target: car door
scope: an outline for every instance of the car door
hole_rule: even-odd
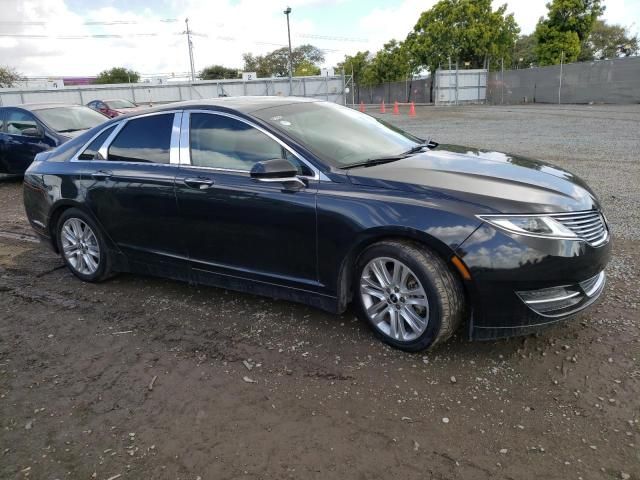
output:
[[[24,110],[14,108],[5,110],[5,126],[0,134],[2,146],[2,170],[10,174],[23,174],[32,162],[37,154],[53,147],[57,144],[54,139],[46,135],[44,127],[39,123],[33,114]]]
[[[176,181],[176,193],[183,225],[180,232],[186,240],[195,275],[206,272],[230,275],[273,283],[314,289],[318,288],[316,253],[316,203],[317,183],[313,170],[275,137],[243,118],[214,111],[185,112],[182,124],[181,149],[181,163]],[[248,172],[257,161],[285,157],[297,166],[307,186],[299,191],[286,191],[281,183],[262,183],[252,179]]]
[[[179,131],[181,112],[159,112],[122,121],[116,126],[96,153],[94,146],[81,153],[76,160],[81,170],[86,203],[110,238],[130,261],[139,261],[137,267],[144,267],[149,262],[172,263],[176,259],[183,258],[186,265],[187,252],[180,235],[180,225],[174,191],[174,181],[177,170]]]

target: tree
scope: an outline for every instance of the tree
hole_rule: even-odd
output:
[[[240,77],[238,69],[229,68],[219,65],[213,65],[206,67],[200,72],[199,77],[200,79],[205,80],[232,79],[236,79]]]
[[[0,88],[9,88],[14,87],[16,83],[22,80],[23,78],[20,74],[16,72],[16,70],[10,67],[0,67]]]
[[[409,51],[403,43],[392,40],[384,45],[383,49],[379,50],[369,63],[364,72],[364,84],[377,84],[408,79],[412,72],[412,68],[409,57]]]
[[[639,48],[637,36],[633,36],[625,27],[615,24],[611,25],[606,23],[604,20],[598,19],[594,24],[593,28],[589,37],[583,45],[579,58],[580,61],[599,60],[615,58],[619,56],[627,56],[636,55]]]
[[[589,37],[597,18],[605,11],[601,0],[553,0],[547,4],[548,12],[547,17],[539,20],[535,33],[537,43],[536,52],[540,65],[551,65],[560,63],[562,57],[568,62],[576,61],[583,46]]]
[[[289,75],[289,52],[287,47],[283,47],[264,55],[259,55],[255,56],[250,53],[243,54],[244,66],[244,71],[255,71],[259,77],[284,77]],[[324,62],[324,55],[320,49],[311,45],[307,44],[297,47],[292,50],[292,69],[295,72],[301,64],[312,65],[315,67]]]
[[[140,80],[140,75],[135,71],[121,67],[116,67],[102,71],[97,77],[95,83],[100,84],[136,83]]]
[[[358,51],[354,56],[345,55],[344,61],[337,63],[337,69],[343,71],[345,75],[349,75],[353,74],[353,81],[355,85],[360,85],[364,71],[369,65],[371,61],[371,57],[369,51],[363,51],[365,52]]]
[[[428,68],[432,73],[440,66],[445,66],[450,61],[469,62],[472,68],[482,68],[488,66],[491,61],[495,67],[503,57],[508,64],[520,29],[512,14],[506,14],[507,5],[503,5],[494,11],[491,0],[441,0],[429,10],[422,13],[413,30],[406,39],[413,66]]]
[[[317,66],[309,60],[305,59],[297,65],[295,71],[293,72],[294,76],[303,76],[320,75],[321,71],[320,67]]]
[[[511,65],[512,68],[528,68],[537,64],[536,47],[536,40],[534,34],[523,35],[518,38],[515,44],[513,54]]]

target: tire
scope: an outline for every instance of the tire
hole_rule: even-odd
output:
[[[357,313],[385,343],[404,351],[415,352],[430,348],[447,340],[460,326],[465,314],[465,298],[462,284],[441,258],[421,245],[406,241],[384,241],[368,247],[360,256],[356,265],[354,290]],[[385,267],[387,276],[380,282],[385,273],[380,269]]]
[[[71,208],[64,211],[58,220],[56,231],[56,240],[59,252],[66,265],[75,276],[86,282],[100,282],[111,276],[111,262],[104,237],[96,223],[83,211],[76,208]]]

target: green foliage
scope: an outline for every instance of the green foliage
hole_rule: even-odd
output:
[[[562,60],[566,63],[576,61],[580,53],[581,49],[580,40],[577,33],[573,31],[562,31],[554,29],[541,22],[537,26],[535,35],[537,40],[536,53],[538,60],[539,66],[554,65],[560,64]]]
[[[287,46],[273,51],[265,55],[254,55],[250,53],[243,54],[244,66],[244,71],[255,71],[259,77],[284,77],[289,75],[289,52]],[[312,64],[315,66],[324,62],[324,56],[321,50],[311,45],[306,44],[292,49],[292,64],[294,72],[298,69],[298,66],[304,63]]]
[[[349,75],[353,74],[353,80],[356,85],[360,85],[366,68],[370,65],[370,56],[369,51],[359,52],[352,56],[345,56],[344,62],[339,62],[336,69],[344,71],[345,75]]]
[[[238,69],[227,68],[223,66],[219,65],[212,65],[207,67],[206,67],[200,72],[199,77],[200,79],[205,80],[230,79],[236,79],[240,77]]]
[[[523,35],[518,38],[515,44],[513,54],[512,61],[510,65],[511,68],[528,68],[537,64],[536,47],[536,41],[535,37],[532,33],[531,35]]]
[[[6,67],[0,67],[0,88],[10,88],[15,86],[16,82],[22,80],[22,76],[14,69],[10,67],[4,66]]]
[[[512,14],[506,14],[506,4],[493,11],[491,0],[441,0],[429,10],[422,13],[412,32],[407,38],[406,43],[411,55],[411,61],[414,66],[426,67],[433,72],[439,67],[448,65],[449,59],[453,62],[468,62],[472,68],[483,68],[492,60],[495,67],[503,57],[509,64],[515,41],[520,30]]]
[[[625,27],[616,24],[610,25],[600,19],[595,22],[590,35],[587,41],[583,43],[581,52],[579,58],[580,61],[599,60],[615,58],[619,56],[626,56],[637,55],[639,48],[637,36],[633,36]]]
[[[299,63],[296,68],[294,72],[294,76],[305,76],[318,75],[321,73],[321,69],[309,60],[305,59]]]
[[[365,68],[363,73],[362,84],[369,85],[396,81],[405,79],[412,74],[412,70],[409,52],[405,45],[392,39],[390,42],[386,43],[380,51],[378,51]]]
[[[139,81],[140,77],[138,73],[132,70],[121,67],[115,67],[111,69],[103,71],[97,76],[95,83],[100,84],[136,83]]]
[[[540,19],[536,28],[535,35],[537,43],[536,52],[540,65],[550,65],[559,64],[564,52],[565,61],[572,62],[578,59],[582,46],[586,42],[590,35],[597,18],[605,11],[601,0],[553,0],[547,4],[548,12],[547,17]]]

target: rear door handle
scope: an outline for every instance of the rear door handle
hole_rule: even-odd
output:
[[[185,178],[183,181],[188,187],[198,189],[206,189],[212,187],[215,183],[212,179],[204,177],[198,177],[194,178]]]
[[[91,177],[98,180],[104,180],[109,178],[113,176],[112,172],[101,170],[91,174]]]

